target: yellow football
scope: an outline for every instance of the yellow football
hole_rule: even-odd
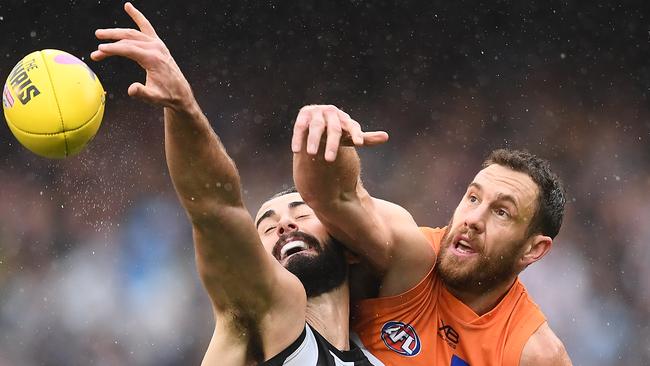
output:
[[[79,153],[95,135],[100,125],[104,113],[105,97],[104,90],[98,78],[86,64],[75,56],[60,50],[47,49],[30,53],[17,63],[9,75],[3,89],[3,103],[4,115],[8,125],[17,140],[28,149],[41,156],[49,158],[62,158]]]

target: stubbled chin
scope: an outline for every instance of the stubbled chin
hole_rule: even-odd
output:
[[[477,256],[460,256],[452,252],[452,248],[450,248],[440,259],[438,263],[438,271],[444,278],[453,279],[463,278],[476,269],[478,258]]]
[[[459,271],[464,272],[472,269],[475,265],[479,258],[477,253],[467,254],[463,253],[459,253],[455,248],[451,247],[445,250],[441,255],[439,265],[444,268],[455,272]]]

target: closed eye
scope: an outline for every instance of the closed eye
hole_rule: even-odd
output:
[[[264,233],[268,233],[276,228],[275,226],[271,226],[269,227],[266,229],[265,229]]]

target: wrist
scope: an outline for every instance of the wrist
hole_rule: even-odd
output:
[[[190,96],[180,96],[175,98],[164,108],[168,111],[184,119],[190,118],[191,119],[198,119],[204,115],[198,103],[190,92]]]
[[[174,111],[175,113],[189,115],[193,115],[197,113],[202,113],[200,108],[187,81],[183,79],[180,83],[178,84],[182,86],[177,90],[171,93],[171,97],[169,103],[167,107]]]

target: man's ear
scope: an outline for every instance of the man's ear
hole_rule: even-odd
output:
[[[531,236],[527,245],[526,250],[520,260],[522,265],[525,267],[539,260],[549,252],[552,246],[552,239],[548,236],[539,234]]]

